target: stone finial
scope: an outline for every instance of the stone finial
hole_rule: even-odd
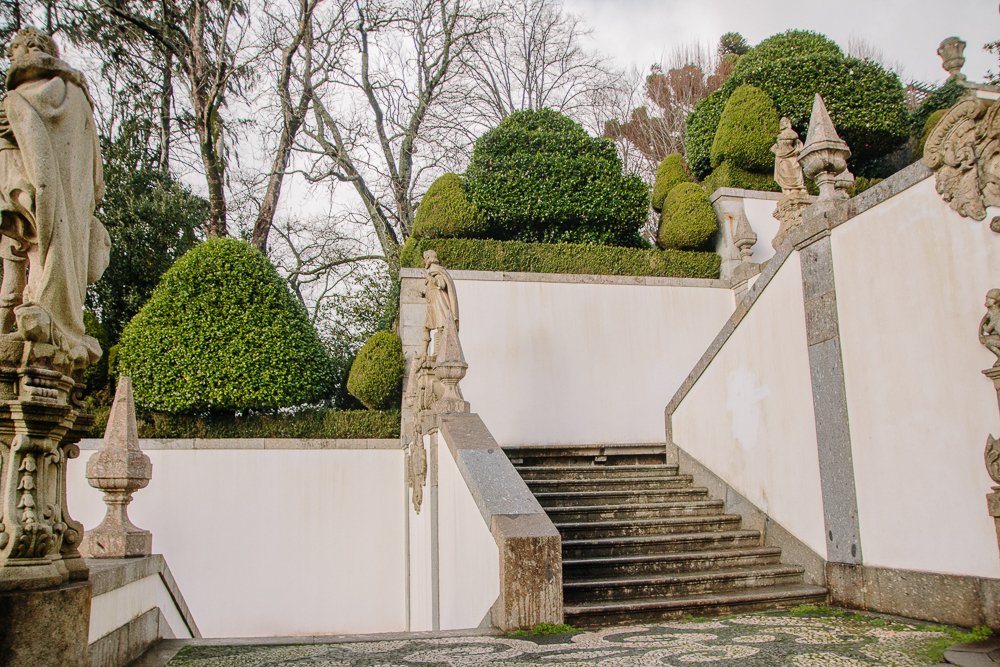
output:
[[[134,526],[128,518],[127,507],[135,490],[146,487],[151,477],[152,466],[150,460],[139,448],[132,386],[130,377],[120,377],[101,448],[88,461],[86,473],[90,486],[104,491],[104,500],[108,508],[106,516],[100,526],[86,532],[81,549],[85,556],[93,558],[118,558],[150,555],[152,551],[152,536],[150,532]]]
[[[957,77],[961,81],[966,81],[966,76],[961,73],[961,69],[964,65],[965,61],[963,54],[967,43],[958,37],[952,36],[942,41],[937,51],[942,60],[942,67],[950,74],[949,79]]]
[[[854,176],[847,169],[847,160],[851,155],[850,148],[838,135],[821,96],[815,94],[806,141],[799,155],[799,161],[802,166],[805,177],[814,179],[820,190],[818,201],[842,200],[848,198],[846,190],[854,183]]]
[[[733,236],[734,245],[738,248],[741,258],[741,264],[750,262],[752,254],[752,247],[757,241],[757,236],[750,225],[744,210],[741,208],[736,217],[736,224]]]

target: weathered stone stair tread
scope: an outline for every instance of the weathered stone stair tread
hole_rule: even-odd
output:
[[[670,517],[563,523],[554,523],[564,539],[586,539],[586,537],[618,537],[642,535],[656,535],[714,531],[739,528],[742,520],[739,515],[716,514]]]
[[[720,538],[725,540],[742,538],[759,539],[761,534],[756,530],[732,530],[728,531],[716,531],[712,533],[697,532],[647,536],[630,536],[573,540],[562,540],[563,548],[588,545],[599,546],[620,544],[643,545],[665,542],[701,541],[709,537]]]
[[[781,549],[776,547],[749,547],[719,550],[619,556],[563,560],[564,581],[577,580],[572,574],[579,569],[607,569],[611,570],[645,566],[671,566],[679,568],[691,567],[692,562],[710,562],[719,560],[774,559],[780,558]]]
[[[657,612],[684,612],[691,609],[697,609],[702,611],[717,610],[718,608],[735,609],[761,603],[767,604],[799,602],[826,598],[827,589],[806,584],[790,584],[790,585],[766,587],[757,589],[747,589],[717,594],[713,593],[645,599],[626,600],[576,605],[570,604],[564,605],[564,612],[567,619],[578,616],[591,615],[607,616],[615,614],[621,614]]]
[[[613,476],[617,477],[632,475],[643,477],[659,478],[678,474],[678,466],[663,464],[629,464],[625,465],[552,465],[530,466],[515,466],[516,470],[527,480],[534,479],[533,475],[540,474],[551,475],[564,480],[558,475],[575,475],[588,479],[605,476]]]
[[[715,515],[700,516],[665,517],[659,518],[599,521],[575,522],[555,523],[556,528],[560,530],[581,529],[611,529],[623,527],[636,527],[666,525],[677,526],[684,526],[711,523],[741,523],[740,515],[724,514]]]
[[[673,584],[685,584],[717,581],[722,582],[734,579],[743,579],[753,577],[761,578],[800,575],[805,571],[801,566],[774,564],[748,568],[728,568],[709,571],[685,572],[638,577],[634,576],[575,580],[564,582],[564,589],[570,590],[608,588],[624,588],[642,586],[665,586]]]
[[[569,499],[591,499],[595,500],[610,499],[618,497],[627,498],[633,498],[647,496],[708,496],[708,487],[691,487],[689,488],[679,488],[648,490],[637,490],[633,491],[625,490],[591,491],[541,492],[534,494],[539,501],[543,500],[564,498]]]
[[[554,522],[559,523],[555,520],[557,515],[573,514],[578,515],[595,514],[606,515],[596,520],[615,520],[615,514],[627,514],[631,518],[644,518],[641,514],[648,514],[650,518],[655,517],[680,516],[697,516],[707,512],[721,513],[724,508],[724,502],[720,500],[689,500],[660,503],[640,503],[609,505],[586,505],[558,507],[547,507],[546,512]]]
[[[664,490],[672,488],[685,488],[692,483],[692,477],[688,475],[673,475],[659,478],[655,477],[634,477],[630,478],[622,477],[575,479],[528,479],[524,481],[531,488],[546,486],[558,487],[562,489],[572,489],[576,487],[590,488],[610,491],[615,490],[625,491],[636,490]]]

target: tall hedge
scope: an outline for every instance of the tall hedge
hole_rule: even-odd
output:
[[[805,135],[815,92],[822,96],[839,134],[852,149],[851,167],[856,170],[877,169],[875,159],[887,155],[900,146],[909,136],[910,122],[902,86],[897,76],[874,62],[845,56],[833,42],[822,36],[805,31],[789,31],[765,40],[741,57],[733,73],[716,94],[725,102],[740,86],[748,84],[760,89],[775,103],[779,116],[787,116],[801,136]],[[720,100],[714,100],[709,106],[707,98],[688,118],[686,141],[689,162],[699,178],[709,173],[704,158],[704,147],[714,140],[718,124],[710,110],[717,108]]]
[[[623,175],[621,163],[613,141],[590,137],[582,126],[551,109],[515,112],[477,140],[470,165],[466,173],[469,197],[486,219],[489,238],[538,242],[573,242],[642,246],[638,232],[645,221],[648,208],[648,188],[639,177]]]
[[[690,182],[691,179],[685,167],[683,154],[673,153],[666,157],[657,168],[651,200],[652,208],[657,211],[662,210],[663,202],[670,190],[676,185],[683,182]]]
[[[670,250],[688,250],[701,247],[713,237],[717,227],[717,220],[707,194],[700,185],[693,183],[682,183],[671,189],[664,202],[660,225],[658,231],[658,242],[662,248]]]
[[[417,238],[452,237],[477,237],[487,230],[485,223],[478,209],[467,197],[461,177],[453,173],[447,173],[435,180],[423,197],[417,209],[412,234]]]
[[[774,104],[766,94],[754,86],[744,85],[736,89],[725,104],[713,142],[711,153],[712,167],[718,167],[724,160],[741,169],[760,172],[773,169],[775,156],[771,149],[779,130],[779,117]]]
[[[165,274],[148,301],[123,331],[118,350],[118,373],[132,377],[136,400],[143,407],[171,413],[258,410],[305,404],[324,398],[331,388],[331,366],[326,352],[304,309],[264,255],[241,240],[218,238],[199,244],[176,262]]]
[[[712,171],[711,158],[711,151],[714,140],[715,133],[728,97],[723,90],[718,90],[699,102],[689,114],[686,121],[685,146],[685,151],[688,163],[692,173],[697,179],[702,179]]]

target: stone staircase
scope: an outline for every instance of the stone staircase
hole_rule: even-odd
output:
[[[566,622],[577,627],[726,614],[826,602],[827,589],[803,583],[803,567],[782,564],[780,548],[761,546],[761,532],[741,529],[741,516],[725,513],[724,501],[709,498],[707,488],[693,486],[691,475],[680,475],[677,466],[665,464],[664,446],[634,445],[609,445],[605,446],[504,448],[507,454],[562,536],[564,610]]]

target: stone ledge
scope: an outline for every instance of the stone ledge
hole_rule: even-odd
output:
[[[288,439],[274,438],[256,439],[140,439],[139,443],[141,450],[358,450],[401,449],[400,439]],[[96,450],[100,448],[102,439],[84,439],[79,442],[80,450]]]
[[[731,289],[729,280],[675,277],[629,276],[620,276],[589,274],[571,274],[456,270],[449,270],[449,273],[456,282],[461,280],[554,283],[659,286],[692,287],[723,289]],[[413,278],[422,279],[422,274],[419,269],[405,268],[400,270],[401,278]]]
[[[714,191],[709,197],[710,202],[714,204],[719,199],[723,197],[734,197],[746,199],[752,199],[776,201],[780,200],[783,196],[782,192],[759,191],[727,187],[721,187]]]

